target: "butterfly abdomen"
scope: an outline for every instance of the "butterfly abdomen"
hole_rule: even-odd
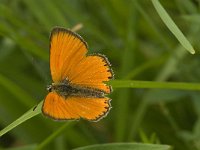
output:
[[[75,85],[70,84],[70,83],[63,82],[61,83],[56,83],[55,85],[55,83],[50,86],[50,91],[55,92],[62,96],[66,98],[69,97],[80,97],[97,98],[101,98],[105,97],[104,94],[104,92],[100,90],[86,87],[82,87]]]

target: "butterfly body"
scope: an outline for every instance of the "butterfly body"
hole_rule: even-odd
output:
[[[69,97],[78,97],[95,98],[103,98],[104,96],[104,92],[98,89],[91,88],[87,87],[83,87],[76,85],[71,84],[68,80],[64,80],[63,82],[57,83],[51,83],[53,84],[49,86],[48,89],[49,92],[55,92],[59,95],[65,98],[66,100]]]
[[[47,116],[56,120],[77,120],[81,118],[92,121],[97,121],[106,116],[109,111],[111,107],[110,103],[111,99],[107,97],[107,94],[111,94],[112,90],[111,86],[107,85],[105,82],[113,78],[113,74],[108,59],[104,55],[98,54],[87,55],[88,49],[87,43],[83,39],[81,36],[67,29],[57,27],[52,30],[50,38],[50,69],[53,82],[47,89],[49,93],[47,95],[44,101],[42,109],[43,114]]]

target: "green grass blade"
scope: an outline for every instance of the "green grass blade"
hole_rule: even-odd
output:
[[[166,82],[150,81],[143,81],[127,80],[115,80],[108,82],[115,88],[150,88],[165,89],[169,89],[186,90],[200,90],[200,83],[193,83],[177,82]]]
[[[161,18],[165,24],[174,35],[184,48],[190,52],[192,54],[196,53],[195,52],[195,51],[193,47],[181,31],[174,22],[162,6],[158,0],[152,0],[152,2],[156,10]]]
[[[35,106],[28,111],[16,120],[2,130],[0,132],[0,137],[14,128],[27,120],[41,113],[41,109],[43,102],[42,100],[35,108]]]
[[[133,143],[111,143],[107,144],[100,144],[88,146],[77,148],[73,150],[126,150],[124,149],[129,150],[170,150],[171,148],[170,146],[166,145],[150,144]]]

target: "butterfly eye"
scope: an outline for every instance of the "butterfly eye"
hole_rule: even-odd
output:
[[[48,92],[51,92],[52,90],[52,85],[48,85],[47,88],[46,88]]]

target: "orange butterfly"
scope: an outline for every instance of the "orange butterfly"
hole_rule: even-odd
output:
[[[110,102],[111,99],[104,95],[108,94],[112,92],[111,86],[106,85],[103,81],[108,81],[113,78],[113,74],[110,67],[110,63],[104,55],[98,54],[87,55],[88,47],[86,42],[77,34],[69,30],[57,27],[52,30],[50,38],[50,66],[51,74],[53,82],[47,89],[49,92],[45,99],[43,104],[42,109],[43,114],[47,116],[56,120],[61,120],[78,119],[83,118],[87,120],[97,121],[106,115],[109,111],[111,107]]]

